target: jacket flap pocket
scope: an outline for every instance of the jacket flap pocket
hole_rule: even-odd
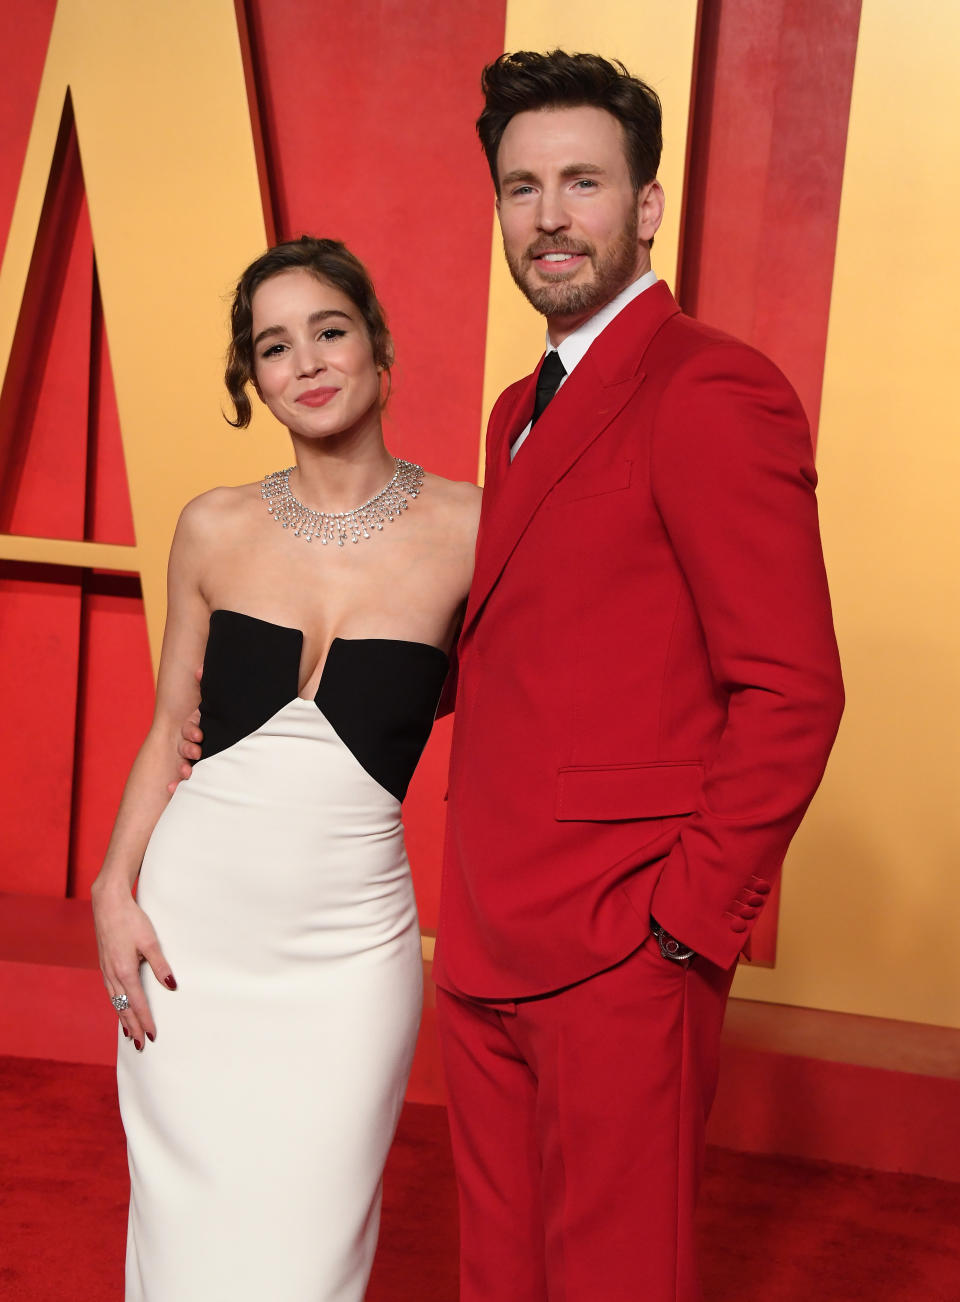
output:
[[[698,807],[703,774],[702,764],[694,762],[670,762],[651,764],[626,764],[565,767],[559,771],[555,817],[559,820],[628,820],[661,817],[691,813]]]

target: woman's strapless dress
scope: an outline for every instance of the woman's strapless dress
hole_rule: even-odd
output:
[[[386,639],[334,640],[314,701],[297,695],[302,633],[244,615],[218,610],[212,617],[203,676],[203,758],[172,798],[149,841],[137,897],[150,918],[179,984],[176,993],[162,991],[145,968],[145,984],[157,1024],[157,1039],[140,1054],[121,1038],[117,1078],[131,1174],[126,1276],[126,1302],[362,1302],[376,1244],[382,1171],[401,1108],[422,1008],[420,937],[399,806],[430,731],[447,666],[445,653],[427,644]]]

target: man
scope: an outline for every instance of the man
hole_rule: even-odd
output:
[[[600,57],[557,52],[504,55],[484,71],[485,106],[477,125],[496,189],[505,252],[516,284],[547,319],[547,353],[538,371],[502,394],[489,421],[485,490],[474,582],[462,632],[438,946],[434,968],[461,1207],[461,1302],[691,1302],[699,1297],[691,1221],[716,1077],[720,1025],[734,966],[822,772],[842,711],[842,689],[818,533],[810,436],[796,396],[776,367],[753,350],[684,316],[650,267],[650,249],[662,215],[659,102],[651,89]]]

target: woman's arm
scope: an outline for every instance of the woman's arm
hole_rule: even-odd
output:
[[[152,726],[131,768],[101,871],[91,889],[101,968],[109,995],[127,994],[129,1008],[120,1015],[124,1030],[140,1050],[145,1038],[155,1039],[156,1027],[140,982],[140,963],[146,959],[158,980],[171,990],[177,985],[149,920],[132,895],[148,840],[168,800],[167,785],[176,774],[176,743],[182,718],[196,707],[199,695],[193,667],[201,661],[207,637],[209,610],[200,585],[200,569],[209,507],[202,498],[190,503],[181,515],[171,549],[168,568],[168,605]]]

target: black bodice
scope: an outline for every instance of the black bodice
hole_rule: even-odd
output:
[[[430,733],[448,667],[447,655],[435,646],[419,642],[379,638],[333,639],[314,700],[317,707],[363,768],[398,800],[402,800]],[[201,713],[203,759],[225,750],[256,731],[298,694],[303,632],[226,609],[212,612],[203,669]]]

